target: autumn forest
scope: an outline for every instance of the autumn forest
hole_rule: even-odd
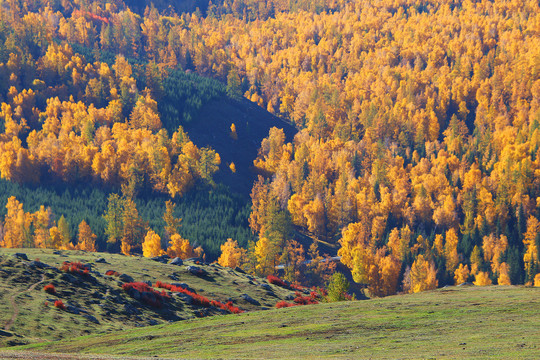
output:
[[[0,0],[0,185],[5,199],[0,243],[1,247],[40,247],[188,258],[198,257],[260,276],[279,275],[291,282],[308,286],[324,284],[337,266],[324,258],[338,255],[356,282],[365,286],[370,296],[385,296],[403,292],[417,292],[460,283],[540,285],[540,7],[538,1],[477,1],[227,0],[186,2],[185,8],[175,8],[163,0],[148,5],[128,0]],[[249,160],[255,180],[244,199],[216,181],[217,175],[242,176],[236,165],[207,144],[197,144],[184,128],[201,120],[200,111],[220,99],[240,104],[249,101],[273,115],[277,121],[258,145],[258,157]],[[200,218],[228,218],[228,226],[200,222],[190,226],[189,216],[196,213]],[[231,121],[229,131],[211,135],[235,140],[245,135]],[[281,128],[283,121],[297,130],[291,140]],[[211,229],[206,236],[192,229],[196,226]]]

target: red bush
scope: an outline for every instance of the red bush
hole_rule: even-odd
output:
[[[236,307],[231,303],[233,302],[228,302],[225,304],[215,300],[211,300],[201,295],[197,294],[182,287],[173,285],[159,281],[157,281],[155,286],[159,288],[163,288],[173,292],[177,292],[185,294],[191,297],[194,303],[201,306],[208,307],[213,306],[221,309],[236,314],[241,313],[244,311]]]
[[[137,293],[139,293],[140,299],[142,302],[153,307],[162,307],[165,299],[169,297],[163,290],[161,293],[155,290],[146,283],[140,282],[132,282],[130,283],[126,283],[122,285],[122,289],[127,292],[130,296],[135,298]]]
[[[57,300],[54,302],[54,306],[59,309],[62,310],[66,310],[66,308],[62,301],[63,300]]]
[[[227,310],[232,313],[235,314],[243,313],[244,311],[233,305],[231,301],[230,301],[225,304],[226,310]]]
[[[288,286],[292,289],[303,291],[306,288],[302,286],[297,284],[291,284]]]
[[[273,275],[268,275],[267,278],[268,282],[275,285],[287,288],[290,288],[290,285],[278,277]]]
[[[295,304],[286,302],[286,301],[283,300],[276,303],[276,308],[283,308],[295,306]]]
[[[89,273],[89,269],[80,262],[73,262],[65,261],[62,266],[61,270],[65,272],[73,273],[81,275],[88,275]]]
[[[56,294],[56,290],[53,284],[47,284],[49,285],[45,285],[43,289],[46,292],[53,295]]]
[[[111,270],[107,270],[105,274],[105,275],[110,276],[114,276],[118,277],[120,275],[117,271]]]
[[[318,304],[318,301],[314,299],[310,296],[298,296],[294,299],[294,303],[298,304],[299,305],[303,305]]]
[[[306,288],[302,286],[297,284],[292,284],[286,281],[281,279],[278,277],[274,275],[268,275],[267,277],[267,281],[272,284],[292,290],[298,290],[302,291]]]

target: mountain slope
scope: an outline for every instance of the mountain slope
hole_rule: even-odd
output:
[[[214,306],[200,306],[196,299],[199,295],[224,304],[231,300],[232,305],[246,311],[251,311],[272,307],[279,301],[294,295],[292,291],[269,284],[265,279],[256,278],[229,268],[224,268],[216,264],[206,265],[187,261],[182,265],[173,265],[145,258],[102,253],[88,253],[81,251],[56,251],[44,249],[1,249],[0,257],[0,346],[9,346],[47,340],[58,340],[86,334],[93,334],[172,322],[193,318],[230,313]],[[144,293],[149,291],[124,291],[122,286],[126,283],[143,281],[154,286],[155,290],[162,292],[155,286],[157,282],[171,283],[187,288],[191,293],[184,293],[165,291],[166,299]],[[88,275],[61,271],[63,261],[80,262],[90,269]],[[43,287],[53,283],[55,294],[45,292]],[[63,311],[53,305],[60,299],[67,308]],[[160,306],[155,306],[144,297],[153,298]],[[194,266],[202,270],[202,274],[195,274]],[[107,275],[107,271],[116,271],[111,275]],[[24,255],[14,255],[24,250]]]
[[[257,156],[262,140],[268,136],[270,128],[275,127],[283,129],[287,142],[292,141],[296,130],[293,126],[256,105],[246,99],[236,100],[224,97],[206,104],[199,112],[197,121],[181,124],[197,147],[210,146],[219,153],[222,161],[220,169],[214,176],[215,180],[228,186],[235,192],[249,196],[252,187],[257,175],[253,168],[253,161]],[[236,127],[237,139],[233,139],[230,128],[233,123]],[[237,171],[233,174],[228,166],[233,161]]]

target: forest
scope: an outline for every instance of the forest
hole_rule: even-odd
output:
[[[150,254],[201,255],[199,245],[221,264],[240,267],[258,275],[274,274],[278,264],[284,264],[287,280],[308,283],[333,271],[319,254],[318,243],[334,249],[357,283],[365,284],[371,296],[384,296],[401,292],[416,292],[469,281],[477,285],[540,284],[540,129],[540,9],[537,1],[363,1],[341,0],[296,1],[226,0],[177,10],[163,0],[145,7],[125,1],[3,0],[0,15],[0,91],[2,130],[0,137],[0,174],[9,186],[73,186],[84,182],[100,193],[101,211],[88,217],[91,229],[81,233],[99,232],[99,249]],[[208,250],[205,244],[187,244],[190,234],[182,234],[173,206],[202,187],[216,187],[213,177],[220,167],[220,154],[208,147],[196,147],[181,125],[197,120],[197,111],[212,99],[222,97],[245,98],[297,127],[298,132],[291,142],[278,127],[270,129],[252,165],[260,176],[251,189],[251,213],[240,202],[226,201],[227,190],[221,192],[238,228],[249,222],[249,231],[231,231]],[[86,240],[66,242],[62,222],[45,213],[64,211],[33,202],[32,214],[22,211],[22,204],[8,193],[2,246],[52,246],[85,248]],[[160,210],[144,220],[138,211],[158,196]],[[309,245],[299,237],[312,239]]]

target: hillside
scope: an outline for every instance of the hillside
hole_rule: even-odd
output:
[[[264,279],[256,278],[216,264],[205,265],[187,261],[182,265],[174,265],[145,258],[102,253],[88,253],[81,251],[57,251],[41,249],[24,249],[27,260],[22,255],[18,257],[13,255],[22,249],[2,249],[0,256],[0,347],[49,340],[58,340],[86,334],[95,334],[144,326],[168,323],[192,318],[230,313],[215,306],[203,306],[197,303],[197,295],[223,303],[231,301],[232,305],[244,311],[252,311],[273,307],[279,301],[294,295],[292,291],[270,284]],[[186,288],[194,294],[165,291],[168,298],[162,299],[157,295],[157,301],[162,302],[161,306],[151,306],[151,301],[145,301],[145,293],[125,292],[122,287],[126,282],[150,282],[158,292],[162,290],[156,287],[156,282],[172,283]],[[63,261],[80,262],[90,270],[87,275],[61,271]],[[66,308],[65,312],[55,308],[54,302],[61,299]],[[48,294],[42,288],[53,283],[56,294]],[[203,274],[195,274],[191,267],[195,266],[202,270]],[[117,271],[112,275],[107,275],[108,270]]]
[[[110,251],[127,255],[141,254],[144,242],[147,253],[160,254],[162,250],[185,259],[196,255],[210,261],[219,258],[221,246],[228,238],[244,272],[263,277],[276,273],[277,265],[283,263],[286,279],[312,285],[324,283],[322,277],[309,274],[306,264],[321,264],[320,253],[330,249],[371,296],[413,293],[466,282],[478,285],[540,285],[540,9],[538,1],[457,1],[249,0],[157,0],[153,6],[139,0],[49,2],[6,2],[0,13],[0,179],[0,193],[8,196],[0,246]],[[46,198],[50,188],[58,189],[68,196]],[[23,186],[20,199],[14,195],[14,182]]]
[[[181,124],[198,147],[210,146],[220,154],[222,163],[219,171],[214,176],[215,180],[226,185],[233,191],[248,197],[254,182],[257,178],[257,174],[253,166],[253,162],[256,158],[263,139],[268,136],[270,128],[275,127],[283,129],[287,142],[292,141],[296,131],[295,127],[249,101],[245,99],[235,100],[227,97],[223,97],[207,104],[199,111],[197,121]],[[232,138],[230,128],[233,122],[236,128],[237,139]],[[231,162],[235,164],[236,172],[232,173],[228,167]]]
[[[493,358],[534,359],[540,357],[540,349],[537,344],[540,321],[540,288],[509,286],[485,287],[449,287],[419,294],[401,295],[365,301],[333,303],[184,321],[169,325],[162,325],[97,336],[90,336],[58,342],[32,345],[16,349],[25,351],[20,355],[8,352],[0,352],[1,356],[20,358],[31,355],[26,350],[75,354],[102,354],[92,358],[99,359],[106,354],[130,356],[177,358],[240,358],[245,359],[262,358],[282,359],[375,358],[379,359],[456,358]]]

